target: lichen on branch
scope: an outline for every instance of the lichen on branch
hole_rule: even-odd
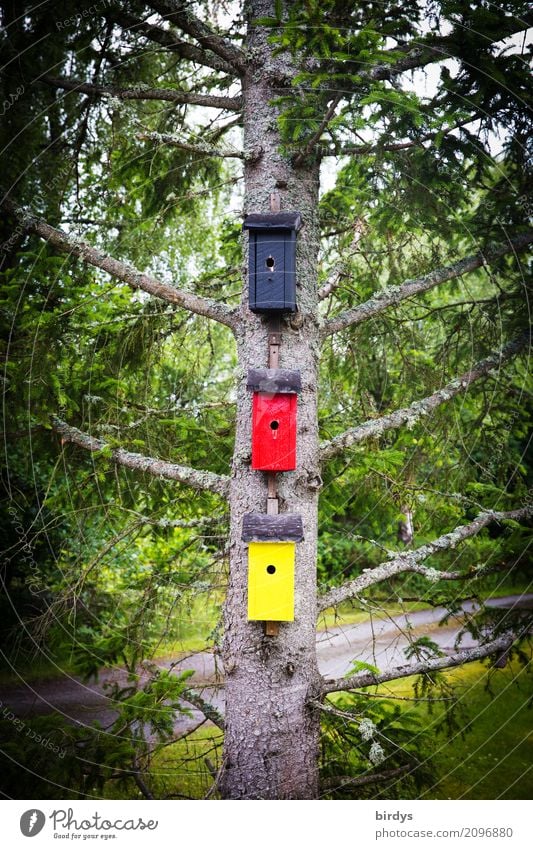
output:
[[[140,454],[131,452],[121,448],[113,448],[102,440],[91,436],[70,425],[56,417],[52,417],[52,429],[59,434],[63,443],[72,443],[92,452],[100,452],[116,464],[130,469],[148,473],[153,476],[183,483],[195,489],[211,491],[224,497],[228,497],[230,480],[226,476],[203,470],[197,470],[190,467],[172,463]]]

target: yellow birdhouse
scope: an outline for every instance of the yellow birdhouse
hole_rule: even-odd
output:
[[[248,620],[279,621],[294,621],[295,542],[250,542],[248,549]]]

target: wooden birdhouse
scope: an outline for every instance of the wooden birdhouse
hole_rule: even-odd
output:
[[[242,228],[249,231],[249,308],[255,312],[294,312],[296,308],[296,235],[302,224],[300,213],[284,213],[253,214],[246,217]]]
[[[248,621],[294,621],[294,583],[295,561],[295,544],[290,542],[282,543],[255,542],[248,545]]]
[[[247,387],[253,391],[252,418],[252,469],[277,472],[294,470],[296,466],[296,433],[297,395],[301,390],[301,379],[299,371],[283,369],[255,369],[248,372]]]
[[[295,543],[303,538],[302,517],[295,514],[270,515],[254,513],[244,515],[242,540],[249,542],[248,551],[248,621],[294,621]]]

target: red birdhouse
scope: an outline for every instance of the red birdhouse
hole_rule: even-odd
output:
[[[271,471],[286,471],[296,469],[296,394],[277,394],[269,396],[254,392],[253,403],[252,434],[252,469]]]
[[[259,369],[249,371],[247,386],[254,391],[252,419],[252,469],[277,472],[294,470],[296,466],[296,427],[297,393],[301,391],[301,381],[299,372],[282,369]]]

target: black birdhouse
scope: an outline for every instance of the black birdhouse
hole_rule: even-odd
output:
[[[249,230],[249,306],[253,312],[296,312],[296,234],[302,223],[300,213],[285,213],[253,214],[246,217],[242,228]]]

